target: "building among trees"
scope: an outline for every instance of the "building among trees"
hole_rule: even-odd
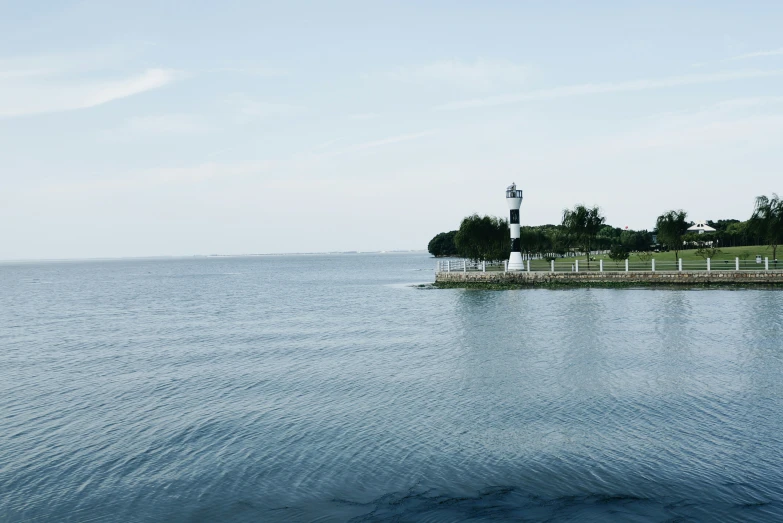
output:
[[[716,229],[708,225],[706,221],[702,220],[697,222],[686,230],[692,232],[696,232],[699,234],[703,234],[705,233],[716,232]]]

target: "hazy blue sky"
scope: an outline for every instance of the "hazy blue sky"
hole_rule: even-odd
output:
[[[423,248],[435,233],[456,228],[463,216],[472,212],[505,215],[504,188],[514,180],[525,191],[522,224],[557,223],[563,208],[579,202],[600,205],[612,225],[651,228],[658,213],[683,207],[693,219],[748,218],[756,195],[783,191],[783,2],[524,2],[520,1],[336,2],[0,1],[0,259],[404,249]]]

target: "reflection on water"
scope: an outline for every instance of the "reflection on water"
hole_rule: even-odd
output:
[[[502,291],[418,290],[405,285],[415,275],[431,278],[432,260],[425,255],[394,255],[278,257],[0,265],[0,497],[0,521],[159,521],[379,520],[548,519],[581,521],[676,520],[774,520],[783,518],[783,419],[783,293],[774,291],[611,290],[603,289]]]

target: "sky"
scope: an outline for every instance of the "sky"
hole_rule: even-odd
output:
[[[419,1],[218,2],[0,1],[0,260],[422,249],[436,233],[456,229],[464,216],[474,213],[506,216],[505,187],[514,182],[524,191],[521,224],[559,223],[564,208],[580,203],[600,206],[611,225],[653,229],[656,217],[669,209],[685,209],[691,219],[749,218],[755,196],[783,191],[783,2]]]

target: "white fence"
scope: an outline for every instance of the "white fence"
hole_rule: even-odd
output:
[[[570,260],[558,259],[549,261],[539,258],[523,260],[524,271],[531,272],[626,272],[641,271],[648,272],[671,271],[675,272],[706,271],[783,271],[783,261],[766,259],[760,260],[741,260],[737,257],[733,260],[693,260],[685,261],[680,258],[676,260],[668,259],[656,259],[633,261],[628,259],[619,261],[602,260]],[[436,272],[507,272],[507,261],[497,262],[476,262],[464,259],[446,259],[436,261]]]
[[[481,262],[476,262],[464,259],[459,259],[455,260],[437,260],[436,272],[484,272],[499,271],[506,272],[507,261]]]

